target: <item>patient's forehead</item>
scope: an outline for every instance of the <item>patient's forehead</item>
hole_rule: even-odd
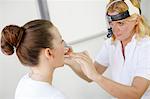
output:
[[[58,30],[54,25],[50,30],[54,39],[58,39],[62,37],[61,36]]]
[[[61,44],[62,38],[62,37],[59,32],[57,28],[56,27],[53,27],[52,26],[51,31],[53,38],[52,43],[53,41],[53,46],[56,47],[60,42]]]

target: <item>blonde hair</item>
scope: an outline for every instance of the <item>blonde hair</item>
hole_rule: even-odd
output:
[[[136,19],[140,22],[136,25],[138,26],[135,26],[135,32],[137,33],[136,37],[138,40],[146,36],[150,36],[150,28],[149,23],[148,25],[146,18],[145,20],[144,16],[137,14],[132,14],[131,16],[126,19],[126,20],[130,21],[131,20],[136,20]],[[124,0],[120,1],[114,3],[108,8],[107,13],[110,12],[108,13],[116,12],[120,13],[124,12],[129,9],[127,5],[124,1]],[[133,5],[134,6],[139,9],[140,7],[140,2],[137,0],[130,0]],[[113,42],[115,40],[115,36],[113,34],[112,38]],[[110,0],[109,4],[108,5],[112,2],[116,0]]]
[[[135,32],[137,33],[136,38],[139,40],[144,37],[147,36],[149,36],[150,38],[150,27],[147,21],[144,17],[145,16],[140,15],[140,17],[138,14],[134,14],[132,15],[128,18],[126,19],[130,21],[138,19],[137,20],[139,21],[137,25],[135,27]]]

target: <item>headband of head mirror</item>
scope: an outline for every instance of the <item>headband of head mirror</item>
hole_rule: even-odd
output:
[[[137,8],[132,4],[130,0],[116,0],[112,2],[107,6],[106,11],[107,11],[109,7],[113,4],[117,2],[122,1],[126,3],[129,9],[124,12],[114,15],[108,15],[108,14],[107,12],[106,16],[108,20],[108,22],[120,20],[124,19],[135,13],[140,15],[141,14],[141,10]]]

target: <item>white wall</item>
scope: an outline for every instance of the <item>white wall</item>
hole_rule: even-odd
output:
[[[146,17],[149,22],[150,22],[150,12],[149,14],[150,8],[150,0],[140,0],[142,1],[141,4],[142,14]]]
[[[33,19],[38,18],[37,9],[36,3],[35,0],[0,0],[0,4],[1,12],[0,11],[1,15],[0,13],[2,19],[0,20],[1,24],[2,27],[0,27],[1,30],[3,26],[4,26],[8,24],[15,24],[22,25],[26,22]]]
[[[69,42],[73,41],[87,37],[94,35],[103,31],[106,29],[105,16],[105,12],[106,0],[48,0],[48,2],[51,20],[58,26],[61,31],[61,32],[63,35],[65,40]]]

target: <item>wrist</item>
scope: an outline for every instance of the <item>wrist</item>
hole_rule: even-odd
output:
[[[97,82],[101,81],[102,77],[102,75],[98,74],[96,74],[94,75],[92,80],[95,82]]]

